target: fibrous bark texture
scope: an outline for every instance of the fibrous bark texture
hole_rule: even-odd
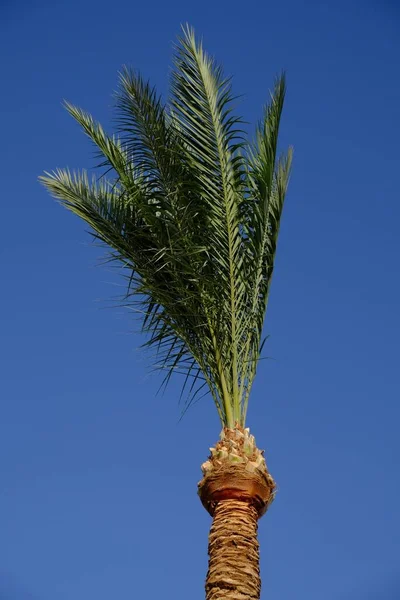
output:
[[[266,511],[273,500],[276,485],[267,468],[263,454],[257,447],[254,438],[248,430],[238,426],[233,429],[224,428],[216,445],[210,449],[210,456],[202,466],[203,478],[199,483],[199,495],[203,505],[213,518],[213,522],[209,537],[209,567],[206,582],[206,600],[259,600],[261,586],[259,564],[259,545],[257,539],[257,521]]]
[[[209,536],[209,567],[206,582],[206,600],[259,600],[261,585],[259,565],[259,545],[257,539],[257,529],[258,513],[255,507],[245,501],[227,499],[218,503],[214,510],[213,522]]]

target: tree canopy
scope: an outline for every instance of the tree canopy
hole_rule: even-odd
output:
[[[183,373],[189,404],[204,388],[211,393],[224,426],[244,425],[250,392],[263,346],[262,331],[273,269],[282,210],[288,183],[292,154],[291,148],[279,158],[277,150],[279,127],[285,94],[285,74],[278,77],[253,141],[247,141],[240,118],[233,115],[231,84],[218,64],[205,51],[191,28],[186,26],[176,47],[168,102],[164,103],[154,88],[135,71],[125,67],[120,75],[115,107],[117,120],[116,135],[108,135],[91,115],[69,103],[65,107],[96,146],[101,157],[102,176],[60,168],[39,178],[52,195],[90,226],[95,237],[107,246],[110,258],[121,264],[127,277],[127,289],[124,301],[137,310],[147,337],[145,344],[157,350],[157,366],[166,370],[166,383],[174,372]]]

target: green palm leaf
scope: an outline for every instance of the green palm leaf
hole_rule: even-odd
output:
[[[104,173],[100,178],[90,180],[86,172],[71,173],[65,169],[46,174],[40,179],[54,197],[90,225],[94,236],[110,249],[110,258],[121,263],[128,281],[124,303],[136,309],[147,337],[146,346],[155,350],[157,367],[166,371],[165,384],[173,373],[184,373],[189,404],[205,386],[210,391],[223,424],[232,427],[237,423],[244,425],[249,395],[261,351],[261,337],[291,159],[291,151],[281,160],[276,159],[279,125],[285,90],[284,77],[278,80],[253,147],[244,141],[239,119],[232,115],[232,95],[230,82],[224,78],[221,68],[204,51],[191,29],[186,27],[176,49],[169,104],[165,106],[155,90],[136,73],[128,69],[123,70],[116,99],[118,137],[107,135],[88,113],[67,103],[66,108],[97,147]]]

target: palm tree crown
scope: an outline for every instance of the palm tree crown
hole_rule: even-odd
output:
[[[159,367],[167,369],[166,381],[173,372],[184,372],[190,401],[205,386],[210,390],[223,425],[227,427],[244,426],[249,397],[262,347],[262,330],[269,292],[281,216],[291,163],[291,148],[283,157],[277,158],[278,131],[285,93],[284,74],[278,78],[257,130],[254,144],[245,140],[239,119],[232,115],[232,96],[230,82],[224,78],[221,68],[204,51],[191,28],[185,27],[175,51],[169,103],[165,105],[154,89],[135,72],[124,68],[116,98],[118,125],[116,136],[109,136],[89,114],[66,102],[66,107],[100,151],[105,172],[101,178],[89,178],[85,171],[73,173],[65,169],[47,173],[40,179],[52,195],[91,226],[94,236],[110,248],[110,256],[121,263],[128,276],[126,302],[134,304],[142,318],[143,330],[149,335],[146,345],[156,347]]]

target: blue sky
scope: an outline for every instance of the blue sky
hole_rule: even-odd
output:
[[[96,266],[102,254],[93,248],[82,224],[52,201],[36,181],[39,173],[59,166],[92,167],[93,148],[60,106],[64,97],[92,112],[104,125],[110,125],[118,70],[125,63],[135,66],[165,93],[173,44],[181,22],[190,22],[234,80],[234,91],[243,95],[237,111],[255,125],[276,72],[287,69],[288,91],[281,141],[295,145],[294,168],[284,216],[266,329],[270,337],[265,352],[275,360],[261,362],[247,419],[279,485],[278,499],[260,523],[263,599],[298,600],[386,600],[400,598],[399,427],[400,414],[399,355],[399,107],[400,11],[394,2],[257,2],[250,0],[240,5],[225,1],[135,3],[131,1],[0,2],[2,157],[2,229],[0,253],[3,286],[0,298],[0,475],[0,600],[62,600],[164,598],[201,600],[207,563],[207,538],[210,521],[195,493],[201,465],[220,430],[212,401],[205,397],[179,422],[179,379],[162,395],[156,395],[160,379],[151,373],[148,357],[139,350],[141,340],[130,314],[111,306],[123,283],[116,272]]]

